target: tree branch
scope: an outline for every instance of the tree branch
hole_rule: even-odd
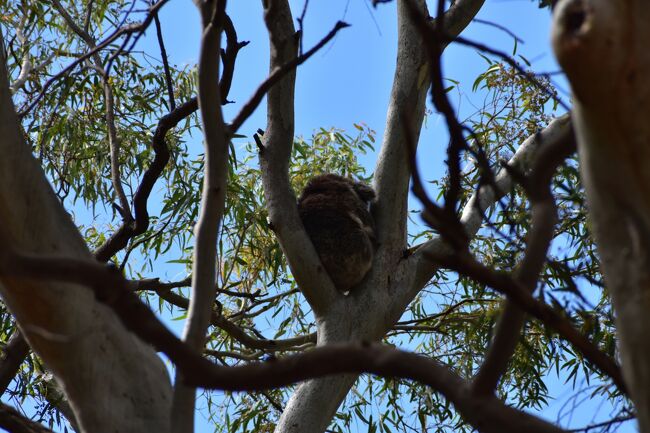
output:
[[[258,87],[253,95],[236,116],[229,127],[230,133],[234,134],[251,115],[261,102],[264,96],[268,93],[271,88],[290,72],[295,71],[298,66],[302,64],[323,47],[338,33],[338,31],[349,26],[346,22],[338,21],[332,30],[326,36],[307,52],[299,56],[295,57],[281,65],[274,67],[269,75],[262,84]]]
[[[221,105],[221,98],[219,82],[215,77],[219,77],[221,33],[225,15],[225,0],[204,2],[198,0],[197,5],[201,12],[203,28],[198,68],[198,99],[205,141],[205,161],[200,214],[195,230],[195,245],[193,258],[192,291],[183,338],[187,345],[198,353],[202,353],[206,340],[206,334],[210,321],[212,308],[215,298],[217,251],[217,238],[225,206],[226,185],[228,172],[228,143]],[[172,432],[177,433],[192,433],[194,429],[195,389],[185,386],[182,372],[177,370],[172,407]]]
[[[418,140],[424,115],[426,93],[429,86],[426,50],[419,33],[410,19],[406,10],[408,0],[398,1],[398,48],[397,65],[391,93],[384,136],[375,172],[374,184],[378,195],[378,200],[374,212],[381,248],[389,249],[393,259],[401,255],[406,246],[406,217],[408,190],[410,176],[407,150],[405,145],[404,128],[408,127],[412,131],[415,145]],[[445,13],[445,29],[449,35],[458,35],[467,26],[483,4],[485,0],[458,0]],[[418,1],[417,5],[413,4],[424,16],[428,15],[423,1]],[[404,125],[404,114],[410,119],[409,125]]]
[[[2,250],[0,254],[0,273],[14,277],[41,278],[70,281],[90,286],[99,300],[110,306],[127,327],[139,337],[167,355],[182,373],[186,384],[190,386],[236,391],[258,390],[286,385],[310,378],[343,373],[358,373],[367,372],[383,376],[413,379],[432,387],[453,403],[466,421],[485,433],[529,431],[543,433],[559,433],[564,431],[533,416],[510,407],[490,395],[477,397],[468,392],[467,384],[447,367],[427,357],[390,348],[378,344],[358,343],[333,344],[283,359],[237,367],[221,367],[210,362],[178,338],[161,323],[155,315],[129,288],[128,283],[119,273],[97,263],[72,259],[42,258],[22,255],[10,250]]]
[[[132,280],[130,284],[133,284],[133,290],[140,291],[147,291],[160,292],[169,291],[170,289],[184,287],[191,287],[192,276],[188,276],[182,280],[170,282],[162,282],[157,278],[138,280]],[[259,289],[251,293],[234,291],[217,287],[215,292],[234,297],[246,298],[252,300],[256,300],[260,298],[261,291]]]
[[[11,382],[18,372],[22,363],[29,354],[30,349],[28,344],[18,329],[17,327],[7,342],[0,360],[0,396],[4,393]]]
[[[223,65],[223,70],[220,81],[221,100],[221,104],[224,105],[230,102],[227,98],[230,91],[234,73],[235,61],[238,54],[239,50],[248,45],[249,41],[238,41],[236,30],[232,21],[228,15],[225,15],[224,20],[224,32],[226,33],[227,41],[226,49],[221,51],[221,58]]]
[[[53,433],[53,431],[40,424],[29,419],[22,415],[22,414],[12,407],[0,402],[0,428],[6,429],[5,431],[13,433]]]
[[[267,126],[259,156],[265,197],[271,226],[277,236],[293,274],[306,299],[317,317],[322,315],[339,295],[321,263],[318,255],[305,231],[298,214],[295,196],[290,185],[289,174],[289,163],[294,135],[294,97],[296,72],[295,68],[289,68],[283,78],[268,90],[267,103]],[[281,70],[282,66],[296,61],[298,42],[294,29],[290,8],[287,0],[269,0],[263,2],[265,7],[265,20],[268,30],[271,50],[270,71]]]
[[[571,322],[565,316],[543,303],[537,300],[517,281],[511,278],[508,274],[498,273],[475,260],[468,252],[457,252],[452,255],[431,255],[431,259],[446,267],[476,280],[489,286],[505,295],[520,308],[554,330],[565,340],[569,342],[589,361],[603,373],[610,377],[621,392],[627,393],[620,368],[616,361],[604,353],[575,328]]]
[[[495,177],[494,185],[484,185],[472,195],[463,209],[460,220],[468,237],[473,237],[481,227],[485,211],[492,206],[513,188],[514,182],[509,172],[504,167]],[[524,173],[528,172],[532,166],[539,147],[555,141],[571,127],[570,118],[568,114],[554,120],[544,129],[526,139],[519,147],[507,164],[510,167]],[[440,236],[436,236],[430,240],[414,248],[415,252],[408,259],[408,265],[414,268],[415,276],[415,284],[411,287],[405,287],[405,296],[412,298],[433,275],[437,268],[427,259],[427,255],[432,254],[437,255],[452,251]]]
[[[194,97],[160,119],[152,138],[152,148],[154,152],[154,157],[150,165],[145,171],[133,199],[133,205],[135,216],[135,221],[123,221],[121,226],[93,253],[98,261],[106,262],[116,253],[125,247],[132,238],[145,232],[149,226],[149,216],[147,206],[147,202],[155,183],[159,179],[169,160],[170,154],[165,139],[166,133],[176,126],[179,122],[198,110],[198,99]]]
[[[25,85],[31,73],[40,71],[52,63],[55,54],[50,54],[44,61],[37,65],[33,65],[31,61],[31,55],[26,36],[24,32],[27,19],[29,14],[25,11],[21,17],[20,22],[15,26],[16,37],[23,50],[23,56],[18,77],[10,84],[10,89],[13,94]]]
[[[618,365],[576,330],[568,320],[546,305],[535,300],[529,292],[518,282],[506,275],[496,273],[475,260],[467,250],[455,250],[444,242],[441,237],[436,237],[416,249],[415,254],[409,258],[407,266],[415,266],[415,283],[410,287],[419,291],[432,275],[437,266],[444,266],[482,282],[505,294],[521,308],[555,330],[565,339],[581,350],[584,356],[611,378],[623,393],[625,388]],[[498,197],[506,193],[505,186],[511,187],[513,181],[505,168],[497,176],[494,183],[500,191],[494,191],[493,185],[487,185],[481,188],[476,195],[472,196],[464,209],[461,221],[470,238],[480,227],[484,210],[495,202]],[[531,148],[537,140],[555,142],[566,136],[570,123],[568,115],[554,121],[544,130],[526,140],[509,163],[518,167],[530,156]],[[423,264],[428,260],[434,261],[433,266]],[[547,136],[559,134],[552,139]]]
[[[162,117],[157,126],[152,139],[152,148],[154,152],[154,159],[146,170],[133,198],[134,221],[123,221],[120,227],[95,252],[95,257],[101,261],[107,261],[116,253],[126,247],[131,239],[144,233],[149,228],[149,216],[147,208],[147,202],[155,182],[159,179],[169,160],[170,156],[165,139],[166,133],[176,126],[180,122],[198,110],[198,99],[194,97],[176,108],[171,108],[169,113]],[[240,49],[246,46],[248,42],[239,42],[234,28],[226,14],[226,24],[225,31],[228,37],[226,51],[222,50],[223,71],[219,84],[222,105],[226,104],[235,65],[236,57]],[[166,78],[169,89],[171,79],[166,71]],[[173,99],[169,99],[172,106]]]
[[[407,114],[410,119],[409,130],[414,131],[416,144],[418,139],[424,115],[426,93],[430,83],[426,80],[427,62],[423,43],[407,14],[405,1],[398,1],[398,42],[397,63],[388,108],[385,130],[374,176],[374,186],[377,193],[377,201],[373,210],[378,235],[379,255],[388,255],[387,260],[394,261],[394,256],[400,255],[406,246],[406,216],[409,179],[408,154],[405,150],[402,115]],[[416,7],[427,15],[425,1],[419,0]]]
[[[556,169],[565,159],[576,151],[576,146],[573,128],[569,127],[553,141],[547,143],[538,153],[529,177],[525,179],[524,187],[530,199],[532,219],[524,256],[514,272],[513,279],[530,293],[535,290],[543,267],[546,262],[547,251],[554,237],[554,227],[557,220],[555,201],[551,191],[551,181]],[[503,307],[503,312],[495,327],[494,337],[489,347],[484,361],[474,379],[472,390],[477,393],[493,393],[496,389],[498,382],[505,371],[518,342],[525,320],[525,313],[511,300],[505,300]]]

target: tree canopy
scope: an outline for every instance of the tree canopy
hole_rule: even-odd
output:
[[[483,0],[368,2],[369,11],[395,3],[397,57],[392,89],[375,89],[388,95],[386,125],[367,124],[361,116],[346,125],[323,125],[309,134],[295,134],[296,78],[317,52],[347,49],[333,42],[349,23],[333,21],[315,43],[304,42],[311,2],[262,0],[270,55],[258,63],[268,74],[250,95],[231,95],[247,72],[239,67],[238,56],[250,47],[225,1],[195,0],[201,16],[198,64],[185,65],[167,54],[166,43],[186,36],[166,33],[162,12],[172,2],[128,0],[6,0],[1,3],[0,144],[0,338],[4,346],[0,363],[0,427],[17,432],[55,431],[268,432],[626,431],[638,420],[642,432],[649,430],[644,306],[647,302],[648,154],[643,112],[625,117],[626,110],[649,106],[641,79],[650,63],[642,48],[650,37],[641,24],[625,40],[622,21],[640,23],[650,12],[640,1],[564,0],[552,13],[550,1],[530,1],[535,14],[555,14],[554,45],[565,77],[539,70],[521,51],[521,40],[498,22],[486,23],[509,37],[510,51],[462,36],[467,27],[487,24],[479,18]],[[373,266],[360,285],[344,296],[335,289],[300,221],[295,199],[313,176],[331,172],[372,185],[378,198],[370,207],[377,233]],[[454,44],[469,47],[485,68],[468,83],[457,80],[443,69],[446,49]],[[572,396],[555,420],[547,411],[560,387]],[[607,51],[612,83],[598,69],[598,54],[614,43],[626,55]],[[434,128],[438,155],[425,146],[423,128],[431,121],[445,126]],[[265,103],[267,124],[253,125],[249,117]],[[585,409],[594,413],[575,424],[560,417]],[[573,99],[562,90],[567,78],[572,87]],[[460,107],[465,100],[482,101],[469,109]]]

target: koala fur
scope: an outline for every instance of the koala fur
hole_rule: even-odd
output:
[[[369,209],[376,196],[374,190],[366,184],[334,174],[323,174],[311,179],[302,192],[298,200],[299,213],[304,226],[318,254],[323,265],[337,288],[340,292],[347,293],[362,280],[371,267],[374,254],[376,238],[374,221]]]

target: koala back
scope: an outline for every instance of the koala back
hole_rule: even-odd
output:
[[[375,196],[373,189],[362,183],[333,174],[326,174],[312,178],[303,191],[298,201],[300,217],[325,269],[332,279],[337,289],[342,292],[347,292],[360,283],[370,269],[374,255],[375,229],[369,206]]]

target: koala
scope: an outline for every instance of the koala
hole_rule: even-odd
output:
[[[299,215],[324,267],[339,291],[346,294],[362,280],[371,267],[376,245],[375,223],[369,209],[375,198],[375,191],[366,184],[334,174],[324,174],[312,178],[304,188],[298,200]]]

